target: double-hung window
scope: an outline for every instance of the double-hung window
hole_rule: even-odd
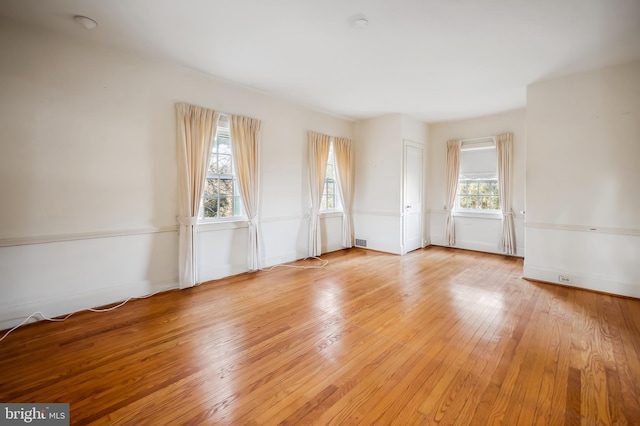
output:
[[[342,205],[339,193],[338,192],[338,187],[335,154],[333,144],[331,141],[328,157],[324,187],[320,207],[320,211],[323,212],[342,211]]]
[[[213,142],[203,195],[202,205],[199,218],[206,220],[219,220],[232,219],[236,217],[243,217],[244,213],[239,191],[234,165],[230,131],[228,118],[223,116],[219,120],[215,138]]]
[[[495,143],[491,140],[462,144],[460,155],[460,165],[455,210],[482,213],[490,213],[497,212],[500,208],[497,172],[497,163]]]

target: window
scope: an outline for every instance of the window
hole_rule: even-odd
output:
[[[335,159],[335,155],[333,146],[333,142],[331,142],[326,170],[325,183],[319,211],[341,211],[342,209],[341,199],[338,193]]]
[[[500,207],[498,193],[498,184],[497,179],[460,179],[458,183],[457,205],[460,209],[485,210],[498,210]]]
[[[460,168],[455,209],[459,211],[492,212],[500,209],[497,173],[497,163],[495,143],[491,140],[462,144],[460,155]]]
[[[229,123],[225,116],[219,120],[215,138],[213,143],[209,165],[207,172],[200,217],[204,219],[225,219],[244,216],[242,204],[234,168]]]

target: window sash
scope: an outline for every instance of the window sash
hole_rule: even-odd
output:
[[[342,211],[343,208],[337,185],[338,185],[337,179],[335,159],[335,154],[333,146],[333,141],[332,139],[330,146],[327,163],[325,181],[320,206],[320,212],[325,212]]]
[[[456,201],[455,210],[462,211],[491,212],[498,211],[500,207],[499,191],[497,178],[493,179],[473,179],[461,178],[458,182],[458,190],[456,196]]]
[[[212,221],[227,220],[244,216],[243,206],[239,191],[232,150],[228,121],[219,120],[215,138],[210,155],[205,181],[205,185],[199,215],[199,220]]]

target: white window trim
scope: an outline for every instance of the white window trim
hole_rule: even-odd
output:
[[[501,219],[502,215],[501,210],[489,210],[461,209],[454,209],[451,214],[456,217],[476,218],[489,219]]]

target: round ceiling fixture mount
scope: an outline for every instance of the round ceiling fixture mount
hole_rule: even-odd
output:
[[[98,25],[96,21],[88,17],[80,15],[75,15],[73,18],[74,21],[86,29],[89,30],[95,29]]]
[[[363,29],[367,27],[369,23],[368,19],[362,14],[359,14],[352,16],[349,20],[351,26],[356,29]]]

